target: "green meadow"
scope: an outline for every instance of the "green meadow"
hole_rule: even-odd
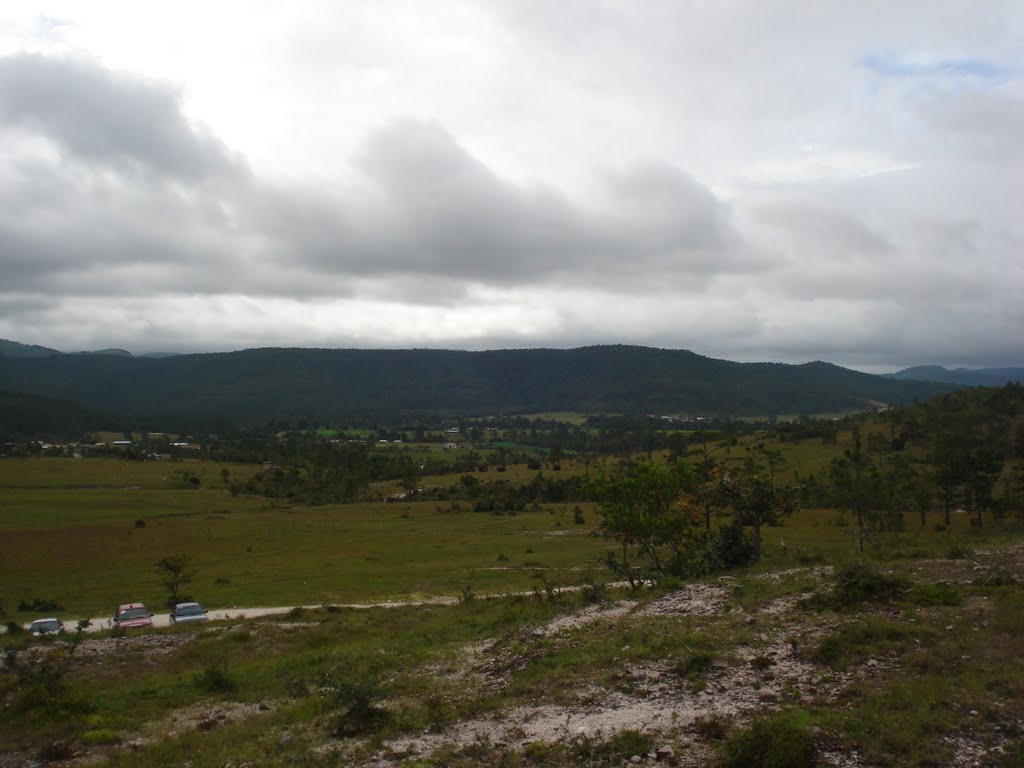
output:
[[[457,595],[465,588],[486,592],[531,589],[538,571],[565,584],[595,564],[604,543],[591,535],[593,525],[573,525],[570,505],[551,505],[513,515],[442,511],[436,502],[387,503],[375,502],[307,507],[241,494],[233,497],[223,483],[220,470],[227,468],[232,478],[244,477],[253,467],[193,462],[125,462],[109,459],[44,458],[0,461],[0,603],[10,616],[20,600],[40,598],[64,605],[66,616],[103,615],[118,603],[139,600],[158,607],[166,598],[153,566],[158,559],[180,550],[192,555],[197,574],[188,591],[210,607],[369,602],[438,594]],[[203,479],[198,489],[181,479],[183,469]]]
[[[632,591],[605,584],[615,578],[600,562],[611,543],[594,535],[599,519],[595,502],[530,504],[517,513],[474,512],[472,501],[382,501],[402,488],[398,481],[373,484],[359,503],[306,506],[237,491],[262,466],[201,461],[134,461],[88,458],[0,458],[0,603],[5,624],[56,614],[65,619],[108,615],[117,603],[140,600],[157,611],[167,598],[154,564],[171,553],[188,552],[197,571],[186,591],[209,608],[307,605],[276,617],[94,635],[33,638],[17,631],[0,636],[5,671],[0,687],[0,765],[88,763],[105,766],[375,765],[414,768],[569,768],[620,765],[667,744],[683,766],[941,766],[1022,764],[1024,616],[1024,532],[1014,516],[972,527],[968,514],[906,513],[902,531],[872,531],[864,564],[857,564],[853,516],[842,509],[805,508],[765,531],[762,561],[689,583],[673,577]],[[714,461],[732,468],[756,451],[779,451],[786,479],[822,472],[849,442],[791,441],[756,433],[712,445]],[[568,457],[537,470],[520,463],[467,472],[482,485],[499,481],[514,485],[587,473],[613,473],[638,456]],[[343,605],[457,596],[457,604],[350,610]],[[422,488],[475,484],[452,473],[418,480]],[[18,610],[18,604],[39,599],[64,606],[39,613]],[[667,450],[643,455],[663,463]],[[489,735],[459,740],[479,727]]]
[[[258,467],[210,462],[123,461],[105,458],[38,458],[0,460],[0,609],[24,622],[37,614],[15,611],[19,603],[41,599],[62,605],[64,617],[105,615],[117,604],[134,600],[159,608],[167,597],[153,565],[162,557],[182,550],[190,555],[197,573],[187,592],[210,608],[375,602],[462,593],[467,589],[482,594],[529,590],[538,585],[541,574],[548,584],[569,585],[584,577],[611,578],[598,559],[610,544],[593,534],[597,521],[594,503],[580,503],[585,523],[573,524],[572,503],[535,505],[516,514],[477,513],[463,501],[458,509],[431,501],[386,503],[379,501],[309,507],[245,494],[231,495],[224,481],[224,469],[233,481],[246,479]],[[758,568],[772,568],[814,559],[831,562],[852,556],[854,537],[849,516],[838,510],[804,510],[765,534],[766,556]],[[966,515],[955,515],[950,530],[933,531],[941,516],[936,511],[924,528],[875,538],[877,546],[893,552],[907,550],[942,552],[964,536],[982,540],[989,532],[970,531]],[[511,464],[504,473],[493,467],[473,474],[483,481],[530,482],[538,471]],[[823,461],[813,446],[788,446],[792,466],[803,472]],[[459,474],[422,479],[423,485],[447,486],[459,481]],[[583,472],[583,467],[570,460],[563,465],[563,474]],[[741,446],[729,448],[723,460],[743,455]],[[379,499],[395,489],[386,483],[376,489]],[[200,477],[197,489],[186,478]]]

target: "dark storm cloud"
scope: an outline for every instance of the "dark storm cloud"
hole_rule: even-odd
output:
[[[220,143],[198,131],[186,121],[180,111],[178,95],[166,85],[111,71],[87,60],[23,54],[0,59],[0,119],[6,125],[19,127],[52,140],[68,155],[80,161],[148,172],[192,182],[214,174],[235,173],[239,168]]]

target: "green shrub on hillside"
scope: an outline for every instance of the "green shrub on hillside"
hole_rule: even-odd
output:
[[[813,768],[818,765],[815,746],[808,715],[802,711],[780,712],[755,722],[729,739],[722,747],[720,763],[721,768]]]
[[[841,610],[849,609],[867,602],[886,602],[898,599],[905,594],[910,586],[904,579],[888,576],[864,564],[852,564],[839,569],[835,574],[833,586],[825,593],[818,592],[805,602],[811,607]]]

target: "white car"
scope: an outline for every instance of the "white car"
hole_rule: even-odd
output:
[[[170,615],[170,623],[183,623],[209,621],[207,613],[199,603],[193,602],[177,603]]]
[[[56,634],[63,631],[63,624],[56,618],[35,619],[29,626],[29,631],[32,635],[39,636],[50,634]]]

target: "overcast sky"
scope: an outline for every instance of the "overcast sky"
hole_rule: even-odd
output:
[[[834,0],[345,0],[124,2],[0,0],[0,337],[65,350],[119,347],[135,352],[228,350],[268,346],[486,349],[624,343],[688,349],[720,359],[801,362],[819,359],[875,372],[916,364],[1024,365],[1024,4],[1018,0]]]

